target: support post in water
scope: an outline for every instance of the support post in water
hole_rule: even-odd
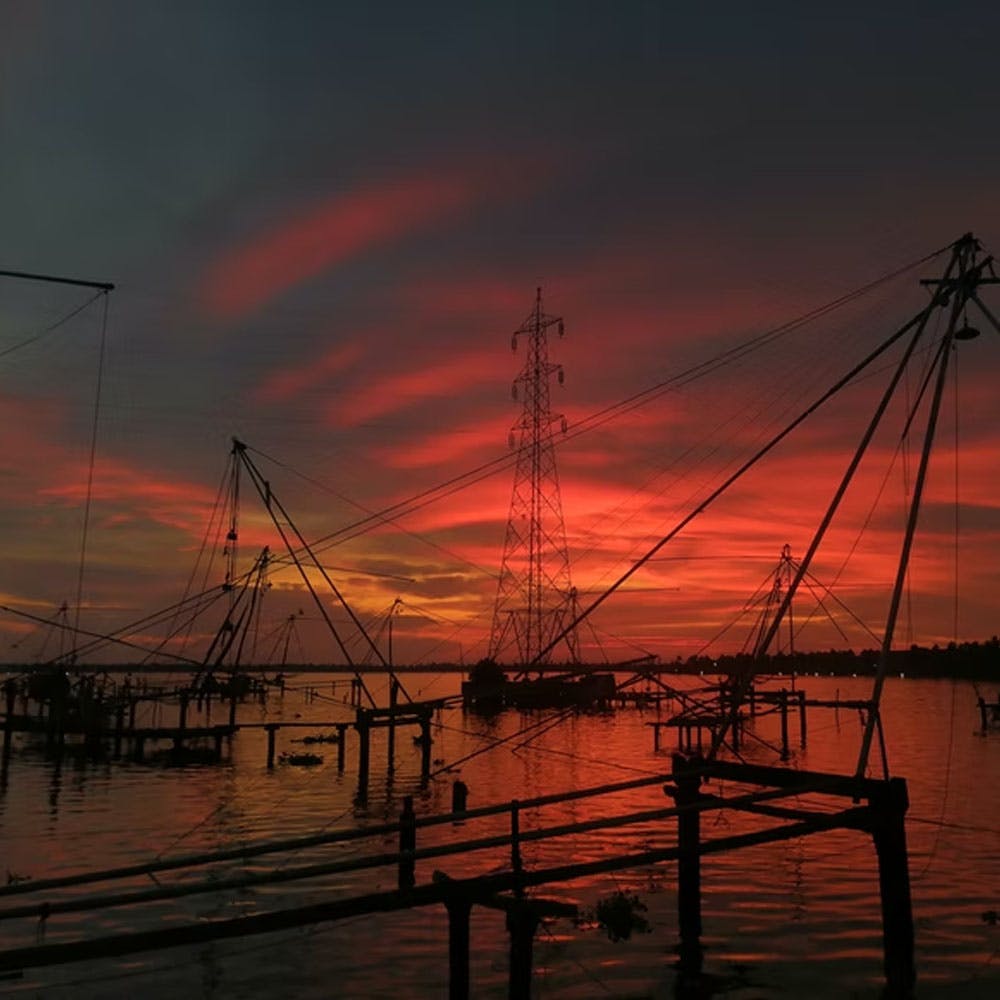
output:
[[[337,731],[337,742],[338,746],[337,757],[337,768],[339,773],[343,773],[345,769],[345,755],[346,733],[349,724],[341,723],[336,725]]]
[[[412,796],[406,796],[403,800],[403,807],[400,815],[399,826],[399,850],[400,856],[398,874],[398,886],[400,890],[412,889],[415,884],[415,861],[412,855],[416,848],[416,822]]]
[[[266,725],[267,741],[267,755],[266,766],[268,770],[273,769],[275,761],[275,749],[277,724],[270,723]]]
[[[700,789],[701,777],[695,770],[702,764],[700,756],[688,757],[676,753],[673,758],[673,775],[675,786],[665,786],[665,792],[673,797],[678,808],[678,911],[680,943],[679,948],[679,968],[683,976],[700,974],[702,965],[702,951],[700,941],[702,931],[700,865],[700,812],[696,807],[701,795]]]
[[[878,859],[880,892],[883,924],[884,966],[886,985],[885,996],[894,1000],[904,1000],[913,996],[916,980],[914,949],[914,928],[904,819],[908,806],[907,782],[901,778],[890,778],[882,791],[870,800],[871,830]]]
[[[449,1000],[468,1000],[469,994],[470,918],[472,906],[471,901],[463,895],[455,895],[445,901],[449,924]]]
[[[432,741],[430,733],[430,725],[431,717],[429,712],[421,717],[420,722],[421,764],[421,780],[425,782],[429,779],[431,763],[431,755]]]
[[[387,767],[389,774],[394,771],[395,744],[396,728],[396,710],[398,698],[399,684],[394,677],[390,684],[389,697],[389,705],[390,711],[388,729],[388,744],[387,753],[388,763]]]
[[[529,902],[520,901],[509,909],[506,921],[510,939],[509,982],[509,1000],[523,1000],[531,995],[532,964],[533,956],[533,940],[539,921],[537,913]]]
[[[359,736],[358,798],[362,800],[367,798],[369,779],[370,757],[370,731],[368,715],[366,711],[359,707],[357,710],[355,727]]]
[[[781,728],[781,760],[789,760],[788,718],[788,693],[786,689],[782,688],[779,692],[779,701]]]

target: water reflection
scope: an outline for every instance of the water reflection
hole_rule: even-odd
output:
[[[469,807],[669,770],[669,750],[656,754],[643,716],[631,709],[608,716],[579,715],[549,730],[536,716],[511,713],[482,720],[457,711],[446,713],[434,729],[434,759],[463,762],[455,772],[421,782],[421,749],[407,737],[397,739],[392,770],[385,735],[373,740],[368,801],[356,801],[358,738],[350,731],[345,774],[329,754],[317,768],[267,767],[263,732],[251,729],[234,736],[228,764],[175,766],[152,756],[144,762],[92,760],[74,748],[48,759],[20,736],[1,773],[4,866],[35,878],[54,873],[336,828],[397,820],[403,796],[413,795],[418,815],[448,811],[455,778],[469,786]],[[702,930],[696,954],[676,953],[677,866],[663,865],[546,888],[544,894],[590,906],[617,889],[638,894],[654,932],[621,943],[561,923],[535,940],[536,974],[546,996],[595,996],[595,975],[616,995],[877,996],[881,988],[881,928],[875,860],[869,836],[840,831],[704,859]],[[982,969],[965,995],[992,996],[1000,974],[987,962],[1000,941],[981,914],[996,909],[1000,869],[996,810],[982,790],[1000,786],[1000,740],[979,734],[975,702],[959,689],[954,727],[948,717],[952,688],[938,681],[890,682],[883,707],[893,771],[908,776],[912,803],[908,825],[922,995],[958,986]],[[373,918],[351,928],[332,926],[273,945],[267,937],[255,948],[222,942],[198,948],[167,972],[165,954],[136,957],[131,965],[157,971],[137,980],[150,1000],[186,992],[207,996],[328,995],[330,981],[347,995],[441,996],[447,981],[447,930],[443,909]],[[393,871],[202,897],[198,907],[163,906],[151,920],[229,916],[392,886]],[[675,823],[653,822],[524,847],[528,868],[665,846],[674,839]],[[809,743],[792,749],[791,767],[842,772],[855,755],[860,728],[853,712],[810,716]],[[507,940],[502,917],[473,916],[472,979],[476,996],[505,996]],[[524,810],[523,825],[563,823],[666,804],[658,786],[617,795],[604,806],[567,802],[552,814]],[[330,719],[330,705],[287,693],[285,702],[241,707],[241,719]],[[134,918],[124,911],[108,911],[97,922],[80,914],[51,918],[49,940],[127,929]],[[106,986],[60,991],[61,970],[45,970],[30,979],[45,996],[107,996]],[[503,852],[484,852],[447,866],[454,877],[507,865]],[[744,818],[726,809],[703,818],[706,838],[746,830]],[[776,743],[778,719],[758,718],[754,757],[766,761],[765,743]],[[843,680],[808,679],[809,694],[862,696]],[[0,922],[3,947],[23,942],[27,929]],[[321,855],[332,859],[365,852],[360,847],[338,845]],[[456,834],[451,824],[438,833],[420,830],[418,845]],[[252,863],[238,870],[262,870],[311,858]],[[418,884],[430,880],[432,862],[417,865]],[[482,829],[503,832],[499,818]],[[950,765],[943,750],[954,735]]]

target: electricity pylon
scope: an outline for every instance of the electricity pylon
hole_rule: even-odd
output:
[[[563,319],[543,313],[541,288],[537,290],[535,308],[512,337],[512,349],[516,351],[519,338],[527,339],[528,349],[524,365],[513,385],[514,399],[521,398],[522,414],[511,430],[509,442],[518,452],[501,569],[493,618],[489,655],[494,661],[513,656],[524,667],[547,662],[551,654],[540,654],[573,618],[574,597],[553,440],[557,423],[566,431],[566,419],[550,410],[550,380],[554,374],[563,383],[563,366],[548,361],[547,331],[554,325],[563,336]],[[575,631],[565,637],[570,660],[579,661]]]

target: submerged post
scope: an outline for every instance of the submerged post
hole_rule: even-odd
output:
[[[470,919],[472,904],[467,897],[455,895],[445,901],[449,923],[449,1000],[469,1000]]]
[[[396,729],[396,711],[398,699],[399,683],[394,677],[390,684],[389,699],[389,704],[390,712],[389,716],[387,756],[388,760],[387,769],[391,774],[394,770],[395,743]]]
[[[678,881],[679,965],[682,975],[696,975],[701,971],[702,953],[700,938],[702,931],[700,884],[700,811],[696,808],[700,795],[701,776],[695,771],[701,764],[701,756],[689,757],[674,753],[673,762],[674,786],[663,789],[674,798],[678,809]]]
[[[411,889],[415,884],[415,862],[413,856],[416,846],[416,819],[413,807],[413,796],[406,796],[403,800],[403,807],[400,815],[399,826],[399,850],[400,856],[398,871],[398,886],[400,890]]]
[[[914,949],[914,930],[904,817],[908,807],[908,794],[905,778],[892,778],[885,783],[883,791],[869,799],[871,830],[878,859],[880,891],[883,925],[884,965],[886,984],[885,995],[893,1000],[904,1000],[913,996],[916,980]]]
[[[508,995],[511,1000],[526,1000],[531,994],[533,947],[534,935],[540,919],[531,904],[527,902],[518,902],[508,910],[506,923],[510,938],[509,984]]]
[[[370,731],[368,715],[366,711],[359,707],[357,710],[355,727],[359,736],[359,762],[358,785],[358,797],[364,800],[367,796],[369,779],[370,757]]]
[[[273,769],[275,760],[275,748],[277,724],[270,723],[266,725],[267,741],[267,757],[266,766],[268,770]]]
[[[788,693],[786,689],[782,688],[779,692],[779,701],[781,728],[781,759],[786,761],[789,757],[788,718]]]
[[[341,723],[337,725],[337,741],[338,745],[337,758],[337,764],[338,772],[343,773],[345,766],[345,754],[346,732],[349,724]]]

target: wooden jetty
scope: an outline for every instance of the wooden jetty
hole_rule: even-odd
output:
[[[443,904],[449,919],[449,998],[463,1000],[469,996],[470,911],[477,906],[503,911],[510,940],[509,997],[529,996],[534,932],[542,918],[572,915],[574,906],[529,895],[528,890],[600,874],[677,863],[678,983],[695,984],[702,973],[702,856],[841,829],[853,830],[871,837],[878,862],[886,997],[910,998],[915,984],[914,935],[904,821],[908,800],[904,778],[881,780],[705,759],[698,755],[674,754],[672,770],[651,777],[468,809],[462,784],[456,783],[452,812],[422,817],[414,814],[412,798],[404,800],[399,822],[371,828],[333,831],[114,869],[0,886],[0,920],[51,919],[61,913],[137,907],[153,901],[364,870],[396,868],[396,887],[228,919],[207,920],[0,951],[0,972],[16,975],[20,970],[237,937],[372,914]],[[57,895],[61,890],[283,852],[299,852],[307,847],[396,834],[400,849],[312,864],[278,865],[270,871],[126,888],[94,895]],[[675,844],[533,869],[523,863],[522,844],[655,821],[676,821]],[[528,828],[522,823],[523,811],[658,784],[672,804],[580,821]],[[418,846],[418,830],[462,821],[463,832],[474,819],[507,814],[508,831]],[[735,810],[778,822],[751,832],[704,838],[700,816],[721,809]],[[491,849],[507,852],[508,862],[500,871],[490,862],[478,876],[451,878],[426,863]],[[748,789],[726,796],[706,793],[702,786],[721,779]],[[810,808],[799,805],[801,795],[823,797],[822,805]],[[829,800],[848,803],[829,810]]]

